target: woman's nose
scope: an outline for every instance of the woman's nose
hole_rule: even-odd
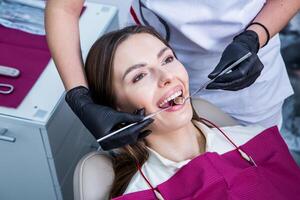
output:
[[[174,75],[173,74],[166,70],[160,70],[159,73],[159,87],[163,87],[170,84],[173,80],[174,79]]]

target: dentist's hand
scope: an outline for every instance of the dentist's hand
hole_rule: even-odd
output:
[[[251,30],[247,30],[236,36],[233,40],[225,49],[221,57],[220,61],[212,72],[207,76],[211,79],[215,78],[219,74],[233,63],[249,52],[253,53],[251,56],[235,67],[233,68],[232,72],[223,75],[219,77],[213,82],[208,85],[205,89],[219,89],[235,91],[245,88],[251,85],[259,76],[264,66],[263,65],[257,55],[259,48],[259,41],[257,33]]]
[[[101,138],[110,133],[111,133],[116,126],[126,123],[126,124],[141,121],[144,117],[144,110],[140,110],[137,114],[131,114],[122,112],[118,112],[113,109],[109,107],[99,105],[94,103],[91,97],[88,89],[82,86],[79,86],[68,91],[66,95],[66,101],[73,111],[79,118],[85,126],[93,135],[97,139]],[[142,130],[155,120],[150,118],[127,129],[100,142],[100,145],[103,150],[109,150],[115,148],[121,147],[125,145],[135,143],[139,139],[148,135],[152,132],[148,130],[142,131]]]

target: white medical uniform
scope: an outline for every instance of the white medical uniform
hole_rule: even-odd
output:
[[[190,91],[193,92],[208,80],[208,75],[217,65],[226,46],[232,42],[233,37],[243,31],[247,25],[251,22],[264,6],[265,0],[192,0],[146,0],[142,1],[147,8],[154,12],[165,21],[170,29],[170,44],[176,53],[178,58],[184,65],[188,72],[190,80]],[[281,118],[281,109],[284,99],[293,94],[293,90],[289,81],[284,62],[280,53],[280,42],[278,34],[269,41],[268,45],[258,51],[258,55],[264,65],[264,69],[258,79],[250,87],[237,91],[213,90],[204,90],[197,95],[211,102],[238,120],[241,124],[250,124],[257,123],[267,127],[278,124]],[[146,20],[159,32],[165,36],[165,28],[155,15],[148,12],[143,9],[143,13]],[[135,0],[132,6],[139,20],[143,24],[140,14],[139,2]],[[131,15],[129,16],[129,24],[136,24]]]
[[[172,176],[182,167],[188,163],[190,159],[178,162],[173,161],[166,158],[162,156],[157,152],[152,149],[148,148],[149,156],[148,160],[144,163],[141,169],[145,176],[150,181],[151,185],[155,187],[161,183],[165,182],[167,180]],[[206,152],[216,152],[219,154],[223,154],[236,148],[215,128],[210,128],[203,124],[199,122],[193,122],[203,133],[206,139]],[[238,146],[242,145],[260,133],[265,129],[258,125],[251,125],[249,126],[239,126],[223,127],[221,128],[232,141]],[[140,172],[136,172],[132,178],[124,194],[150,189],[149,186],[142,176]]]

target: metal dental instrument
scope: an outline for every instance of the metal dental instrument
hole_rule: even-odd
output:
[[[4,88],[8,88],[8,90],[2,90],[0,89],[0,95],[1,94],[8,94],[12,93],[13,89],[14,91],[14,86],[9,84],[0,83],[0,88],[2,87]]]
[[[112,136],[122,131],[135,125],[148,119],[153,117],[166,110],[172,107],[173,106],[168,106],[170,107],[167,107],[163,109],[159,110],[144,117],[141,121],[130,124],[107,135],[97,140],[97,142],[100,142],[106,139],[107,138]]]
[[[174,100],[175,104],[181,104],[185,103],[185,101],[193,96],[208,85],[208,84],[212,82],[217,78],[226,73],[229,73],[230,70],[237,65],[252,55],[250,51],[249,53],[248,53],[236,61],[232,64],[225,70],[215,77],[215,78],[208,81],[202,86],[198,89],[191,95],[185,98],[183,97],[176,97]],[[141,121],[130,124],[107,135],[99,139],[97,139],[97,142],[100,142],[118,133],[135,125],[148,119],[153,117],[166,110],[172,107],[173,106],[170,106],[163,109],[157,111],[144,117]],[[181,103],[177,103],[178,100],[181,99]]]
[[[219,77],[227,73],[230,73],[235,66],[236,66],[252,55],[252,54],[253,53],[249,52],[243,56],[239,59],[233,63],[226,69],[219,74],[214,78],[210,80],[205,83],[199,88],[197,90],[187,97],[177,97],[174,99],[174,103],[177,104],[183,104],[189,99],[197,93],[203,89],[207,87],[206,86],[213,82]]]
[[[4,66],[0,65],[0,75],[12,77],[16,77],[20,75],[20,70],[17,69],[12,67]]]

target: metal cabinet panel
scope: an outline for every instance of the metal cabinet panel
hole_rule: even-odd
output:
[[[61,101],[58,107],[53,114],[53,115],[47,125],[48,138],[50,146],[51,146],[51,152],[47,152],[49,157],[54,157],[57,155],[61,148],[63,148],[66,138],[70,132],[78,131],[75,129],[74,131],[73,127],[77,122],[77,127],[82,127],[83,125],[82,124],[71,110],[64,100],[61,100]]]
[[[7,200],[41,199],[46,200],[52,200],[57,199],[55,191],[54,192],[52,177],[50,173],[48,162],[41,137],[40,130],[34,127],[17,124],[12,122],[8,123],[0,119],[0,130],[7,130],[5,136],[16,138],[14,142],[5,141],[0,139],[0,199]]]
[[[83,126],[82,125],[77,123],[78,124],[74,124],[74,126],[68,134],[64,141],[64,143],[61,148],[59,152],[55,155],[54,160],[57,172],[57,176],[60,183],[62,183],[66,174],[72,165],[76,157],[84,146],[86,146],[80,141],[81,135],[87,134],[83,131],[85,130]],[[91,140],[89,145],[90,147],[91,145]]]

